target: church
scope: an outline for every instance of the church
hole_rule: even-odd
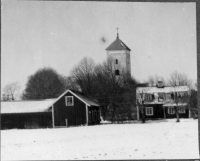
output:
[[[117,30],[117,35],[115,40],[106,48],[107,54],[107,59],[109,62],[110,63],[111,61],[113,73],[115,73],[116,79],[120,78],[131,78],[131,54],[130,56],[131,49],[119,38],[119,34]],[[119,97],[119,99],[113,102],[117,108],[116,107],[115,117],[116,119],[120,119],[121,118],[130,120],[134,119],[135,121],[137,118],[136,99],[136,89],[132,87],[129,87],[129,90],[123,92],[123,94],[120,94],[116,97]]]
[[[119,39],[119,33],[117,33],[117,37],[115,41],[110,44],[106,49],[107,53],[107,59],[109,59],[111,60],[115,70],[115,74],[118,75],[119,75],[123,72],[127,73],[128,76],[131,76],[131,68],[130,53],[131,49],[127,47],[127,46],[123,41]]]

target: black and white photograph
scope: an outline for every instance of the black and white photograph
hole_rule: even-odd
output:
[[[101,1],[27,1],[1,0],[1,117],[1,160],[103,160],[166,159],[199,159],[198,105],[198,88],[197,62],[197,2],[143,2]]]

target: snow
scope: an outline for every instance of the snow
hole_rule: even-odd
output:
[[[108,124],[93,126],[87,126],[68,128],[47,129],[17,130],[18,129],[8,130],[1,130],[1,160],[60,160],[67,160],[76,159],[80,160],[124,159],[199,159],[198,148],[198,120],[188,119],[181,119],[178,124],[175,119],[166,119],[168,120],[147,121],[144,125],[140,122],[135,122],[131,124]]]
[[[156,93],[164,93],[179,92],[188,92],[189,90],[190,89],[186,86],[177,86],[173,87],[166,87],[162,88],[154,87],[138,87],[137,89],[137,93],[151,93],[149,94]]]

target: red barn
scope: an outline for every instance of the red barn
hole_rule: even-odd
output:
[[[44,128],[73,126],[90,125],[100,124],[100,108],[99,104],[81,92],[69,90],[66,91],[56,99],[52,99],[32,101],[21,101],[1,102],[1,129],[22,128],[20,129],[27,128]]]
[[[100,106],[94,101],[86,95],[84,93],[76,91],[70,90],[68,90],[62,94],[52,105],[53,126],[53,127],[66,126],[71,126],[86,125],[99,124],[100,122]]]

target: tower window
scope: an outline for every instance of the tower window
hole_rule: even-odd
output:
[[[118,64],[118,59],[116,59],[116,64]]]
[[[120,75],[120,74],[119,70],[115,70],[115,75]]]

